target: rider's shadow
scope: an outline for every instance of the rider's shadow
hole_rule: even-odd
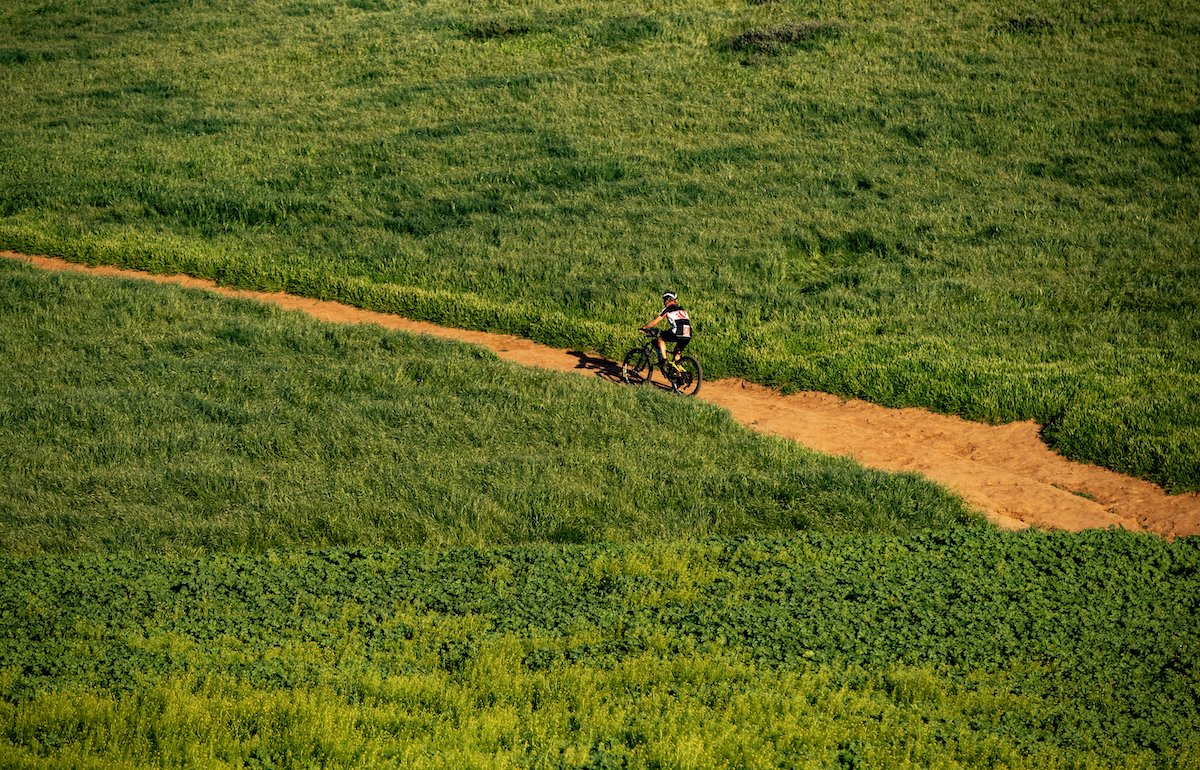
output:
[[[579,351],[568,351],[570,355],[577,357],[579,361],[576,368],[595,372],[597,376],[612,382],[622,382],[621,365],[603,358],[592,356]]]

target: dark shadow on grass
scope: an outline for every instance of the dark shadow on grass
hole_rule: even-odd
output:
[[[580,362],[576,365],[577,369],[593,371],[597,377],[613,383],[624,384],[621,364],[602,358],[589,355],[579,351],[567,351],[572,355],[578,358]],[[671,387],[662,374],[656,372],[652,377],[648,385],[658,390],[671,393]]]
[[[570,355],[577,357],[579,361],[576,368],[595,372],[597,376],[611,382],[622,383],[621,367],[619,363],[578,351],[568,351]]]
[[[729,52],[738,53],[752,57],[744,63],[752,63],[754,57],[768,57],[780,54],[789,49],[809,49],[823,42],[840,37],[844,31],[843,24],[836,22],[813,21],[776,27],[751,29],[720,42],[718,47]]]

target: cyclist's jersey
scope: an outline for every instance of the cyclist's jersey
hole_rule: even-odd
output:
[[[692,335],[692,327],[687,311],[682,307],[678,305],[664,307],[659,316],[665,317],[671,325],[671,331],[677,337],[683,339],[689,339]]]

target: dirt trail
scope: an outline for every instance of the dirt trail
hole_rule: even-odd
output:
[[[996,426],[975,423],[918,409],[892,409],[815,392],[787,395],[737,379],[705,382],[698,397],[727,409],[737,421],[757,431],[786,437],[818,451],[851,457],[866,466],[891,471],[917,472],[957,493],[1001,527],[1016,529],[1031,526],[1075,531],[1115,526],[1173,537],[1200,534],[1200,494],[1168,495],[1158,486],[1101,468],[1070,461],[1053,452],[1040,439],[1039,426],[1033,421]],[[164,276],[109,267],[89,267],[57,259],[0,252],[0,256],[21,260],[46,270],[67,270],[176,284],[269,303],[304,312],[323,321],[342,323],[372,323],[391,329],[452,339],[487,347],[504,359],[528,366],[572,371],[619,381],[617,364],[579,352],[556,350],[515,336],[452,329],[340,304],[283,294],[230,289],[205,280],[180,275]]]

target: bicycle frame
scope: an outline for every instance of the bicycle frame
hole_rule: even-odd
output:
[[[646,342],[640,347],[633,348],[626,354],[622,367],[622,380],[630,384],[646,384],[652,381],[655,369],[659,370],[669,386],[671,391],[680,395],[695,395],[699,390],[702,379],[700,363],[692,356],[682,356],[677,363],[671,358],[660,355],[657,341],[660,335],[659,329],[643,330],[647,338]]]

